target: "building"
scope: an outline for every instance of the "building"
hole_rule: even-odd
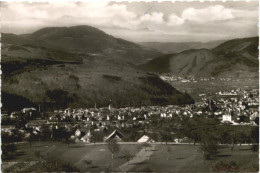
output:
[[[231,122],[232,120],[232,116],[228,114],[224,114],[223,116],[222,114],[222,122]]]
[[[90,130],[86,135],[81,138],[81,141],[85,143],[90,143],[91,135]]]
[[[147,143],[156,142],[154,140],[149,137],[145,135],[144,135],[136,142],[140,143],[144,143],[149,142]]]
[[[109,136],[105,138],[105,142],[106,141],[114,139],[118,141],[122,141],[124,137],[124,135],[120,132],[118,130],[114,130]]]

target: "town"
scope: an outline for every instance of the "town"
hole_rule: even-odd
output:
[[[233,144],[232,151],[235,144],[253,144],[258,141],[257,136],[251,134],[255,134],[253,129],[258,129],[259,121],[259,107],[258,89],[244,90],[238,89],[236,90],[216,92],[212,98],[212,93],[200,93],[200,101],[190,105],[147,106],[135,107],[115,108],[110,103],[107,107],[83,108],[68,108],[51,111],[43,111],[39,108],[25,108],[20,111],[14,111],[9,114],[4,112],[2,114],[2,135],[3,159],[8,159],[15,153],[16,149],[15,145],[26,142],[31,147],[42,141],[55,141],[71,145],[93,144],[97,143],[104,144],[114,139],[121,144],[143,144],[144,147],[155,146],[149,144],[193,144],[200,143],[204,140],[202,137],[206,131],[211,131],[209,139],[214,140],[213,136],[217,136],[216,143],[223,144]],[[208,150],[206,156],[207,159],[213,156]],[[258,150],[255,146],[252,150]]]
[[[235,79],[227,77],[228,78],[221,77],[217,78],[213,77],[197,77],[196,79],[196,77],[192,75],[188,76],[178,76],[170,74],[164,74],[160,75],[160,77],[161,79],[169,82],[173,81],[185,83],[187,82],[191,82],[196,83],[200,81],[212,81],[217,80],[230,82],[231,81],[240,81],[240,79]]]
[[[49,129],[55,128],[57,129],[63,127],[69,131],[73,129],[74,130],[71,136],[75,141],[90,142],[91,133],[102,132],[111,132],[117,129],[117,130],[138,127],[148,131],[153,128],[152,121],[159,121],[163,119],[176,119],[193,118],[193,116],[204,115],[208,117],[217,118],[221,124],[240,125],[249,125],[253,126],[258,125],[259,115],[258,105],[259,107],[258,89],[254,89],[250,90],[242,90],[222,91],[215,93],[216,97],[214,99],[205,93],[200,94],[201,101],[191,105],[179,105],[157,106],[114,108],[112,104],[102,108],[89,108],[85,109],[81,108],[68,108],[61,110],[55,110],[52,112],[41,112],[35,108],[25,108],[19,112],[20,111],[13,112],[9,115],[2,113],[2,131],[11,133],[14,128],[23,131],[21,132],[28,133],[27,129],[31,129],[35,135],[42,133],[43,127],[48,125]],[[97,141],[101,142],[105,140],[105,135],[109,133],[99,134],[103,137]],[[129,137],[127,141],[135,142],[137,139]],[[19,124],[11,124],[11,122],[17,122],[14,120],[19,120]]]

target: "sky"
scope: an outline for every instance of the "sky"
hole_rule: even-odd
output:
[[[136,42],[204,42],[216,40],[225,40],[237,38],[250,37],[258,35],[258,11],[259,5],[257,0],[248,2],[242,1],[214,2],[161,2],[120,2],[104,1],[72,2],[65,1],[55,2],[1,2],[1,32],[19,34],[30,33],[45,27],[62,26],[88,25],[96,27],[113,36]]]

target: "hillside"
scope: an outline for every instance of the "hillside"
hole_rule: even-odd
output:
[[[140,68],[146,71],[150,71],[162,73],[172,73],[180,75],[203,75],[204,71],[200,71],[200,69],[205,68],[207,62],[213,60],[214,56],[211,51],[210,51],[206,49],[202,49],[196,50],[197,49],[193,49],[189,50],[186,50],[179,54],[170,54],[160,57],[154,59],[145,64],[140,66]]]
[[[3,34],[2,39],[3,43],[8,44],[13,44],[21,48],[28,49],[35,47],[42,49],[54,49],[59,51],[63,51],[65,50],[75,54],[84,54],[89,55],[96,54],[100,54],[108,56],[114,59],[120,59],[124,58],[124,60],[135,64],[145,63],[155,57],[161,55],[161,53],[152,49],[144,47],[128,41],[113,37],[98,29],[90,26],[75,26],[71,27],[54,27],[44,28],[37,31],[31,34],[24,34],[19,36],[12,34]]]
[[[31,34],[24,35],[2,34],[2,101],[4,109],[19,109],[24,106],[41,104],[42,109],[47,108],[57,108],[70,106],[79,107],[94,107],[95,102],[97,106],[106,106],[110,103],[114,106],[119,107],[133,105],[138,106],[142,105],[177,104],[192,103],[193,99],[186,94],[182,94],[170,85],[164,82],[157,76],[140,71],[133,65],[141,56],[150,54],[151,52],[124,40],[116,39],[103,33],[103,32],[94,28],[85,26],[81,27],[61,28],[51,28],[43,29]],[[113,52],[114,57],[106,51],[102,51],[100,47],[105,48],[113,50],[123,49],[125,53],[117,52]],[[26,100],[17,107],[16,100]],[[102,46],[104,39],[111,43],[104,43]],[[135,58],[128,55],[135,55]],[[89,33],[91,36],[85,36]],[[70,41],[64,41],[69,38]],[[138,51],[133,51],[138,48]]]
[[[164,73],[172,73],[178,75],[186,76],[188,75],[201,76],[210,77],[208,76],[221,77],[243,78],[246,77],[258,77],[258,36],[253,38],[237,39],[228,41],[221,44],[215,48],[211,50],[207,49],[193,49],[187,50],[177,54],[170,54],[156,58],[152,60],[147,63],[138,66],[145,71]]]
[[[258,55],[258,51],[259,37],[249,37],[251,38],[236,39],[228,41],[225,42],[214,48],[213,51],[217,53],[218,54],[222,54],[220,55],[226,54],[232,52],[244,53],[248,53],[252,55],[252,56],[256,56]]]
[[[142,42],[137,44],[139,44],[146,47],[151,48],[164,53],[166,54],[177,53],[183,52],[183,51],[191,49],[210,49],[214,48],[224,42],[226,42],[222,40],[217,40],[219,41],[201,42]]]

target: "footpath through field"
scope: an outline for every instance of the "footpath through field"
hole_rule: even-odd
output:
[[[118,167],[119,171],[127,172],[128,171],[132,168],[136,166],[136,164],[139,164],[143,162],[148,159],[149,161],[150,156],[154,153],[156,145],[150,145],[152,146],[146,149],[144,148],[136,154],[134,158],[128,162],[125,163]]]

